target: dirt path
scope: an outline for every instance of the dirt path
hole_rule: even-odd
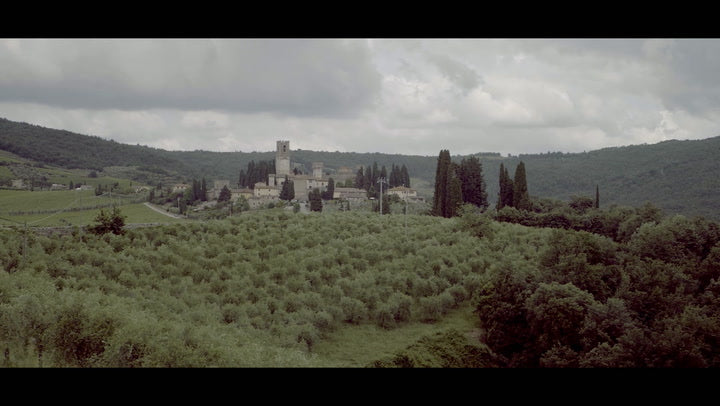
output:
[[[183,219],[184,217],[182,216],[173,214],[161,209],[156,207],[148,202],[145,202],[144,205],[153,210],[159,213],[167,216],[170,217],[178,219]]]

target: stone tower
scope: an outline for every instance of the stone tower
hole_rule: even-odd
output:
[[[290,152],[289,141],[277,141],[277,147],[276,152],[275,165],[276,173],[277,177],[288,175],[290,174]]]
[[[316,179],[321,179],[323,176],[323,171],[324,167],[323,162],[313,162],[312,165],[313,177]]]

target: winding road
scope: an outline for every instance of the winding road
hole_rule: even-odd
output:
[[[153,205],[148,202],[145,202],[144,205],[153,210],[159,213],[173,218],[180,219],[186,218],[185,217],[171,213],[168,212]]]

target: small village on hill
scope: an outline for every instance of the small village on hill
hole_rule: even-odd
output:
[[[355,187],[341,187],[336,185],[353,184],[357,168],[353,169],[346,166],[338,168],[331,177],[325,170],[323,162],[312,162],[312,174],[303,174],[302,165],[291,162],[290,142],[278,140],[275,155],[275,165],[276,173],[269,174],[265,182],[256,182],[250,187],[243,188],[237,187],[229,180],[215,180],[212,189],[207,190],[207,198],[209,202],[218,200],[224,187],[230,191],[230,201],[234,203],[244,197],[251,209],[263,207],[271,203],[275,204],[280,203],[283,187],[286,182],[292,182],[294,198],[290,200],[302,203],[308,203],[310,191],[317,188],[322,194],[332,190],[332,196],[330,200],[337,200],[357,203],[376,199],[368,196],[368,191]],[[397,196],[400,200],[408,202],[423,202],[425,198],[419,197],[415,189],[401,185],[385,189],[383,192],[390,196]],[[173,193],[184,192],[193,185],[180,183],[173,186]]]
[[[385,203],[384,214],[390,209],[390,203],[406,205],[426,202],[416,189],[411,188],[409,175],[405,166],[393,166],[389,174],[384,165],[381,169],[367,165],[364,173],[362,165],[326,167],[323,162],[313,162],[309,165],[291,160],[290,140],[277,140],[274,160],[260,163],[269,171],[244,180],[214,179],[209,183],[204,179],[177,183],[177,176],[157,176],[144,182],[135,181],[138,171],[128,167],[105,167],[100,170],[54,168],[7,153],[2,163],[4,172],[2,187],[8,192],[49,192],[74,191],[72,195],[23,195],[27,204],[21,203],[4,208],[15,222],[24,222],[27,216],[47,214],[50,220],[30,218],[32,225],[70,226],[89,221],[88,215],[74,221],[58,215],[72,211],[86,211],[110,206],[142,203],[156,215],[170,219],[202,219],[219,218],[247,210],[280,207],[302,211],[322,211],[322,207],[310,205],[314,190],[322,200],[336,203],[327,207],[343,210],[359,209],[379,211],[380,199]],[[32,196],[33,203],[26,200]],[[151,216],[153,224],[158,221]],[[418,206],[415,211],[424,210]],[[131,223],[137,222],[133,216]],[[19,195],[12,195],[21,200]]]

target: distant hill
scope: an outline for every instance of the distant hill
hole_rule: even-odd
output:
[[[582,153],[558,153],[523,155],[502,160],[512,171],[521,160],[525,163],[529,191],[531,195],[567,200],[572,194],[585,195],[594,198],[596,184],[600,190],[601,207],[611,204],[638,206],[648,201],[670,213],[702,216],[720,220],[720,136],[702,140],[666,141],[660,143],[608,148]],[[488,165],[488,175],[497,182],[497,175],[492,176],[493,165]]]
[[[608,148],[582,153],[563,153],[559,152],[502,157],[499,153],[476,153],[482,163],[490,202],[494,207],[498,190],[498,170],[501,162],[507,166],[512,176],[516,166],[521,160],[525,163],[530,196],[555,198],[567,201],[573,194],[594,197],[595,185],[599,185],[601,206],[613,204],[637,206],[649,201],[669,213],[681,213],[689,216],[698,215],[720,220],[720,136],[703,140],[680,141],[675,140],[658,143]],[[274,151],[258,152],[167,151],[144,146],[123,144],[92,136],[0,119],[0,149],[34,161],[69,168],[103,169],[113,167],[134,167],[127,175],[139,181],[150,179],[152,174],[162,174],[166,179],[173,176],[179,180],[197,178],[237,180],[240,169],[244,169],[250,161],[274,159]],[[371,165],[376,161],[379,166],[406,165],[412,178],[423,184],[419,192],[431,199],[437,156],[291,150],[291,161],[305,165],[309,172],[312,162],[321,161],[330,172],[344,166],[353,167]],[[453,156],[453,160],[459,162],[464,156]]]

